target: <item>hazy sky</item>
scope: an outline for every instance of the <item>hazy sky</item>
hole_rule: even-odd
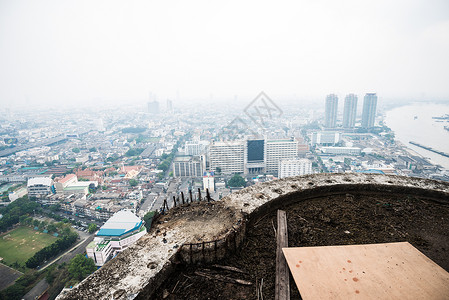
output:
[[[449,1],[378,1],[215,1],[36,1],[0,0],[0,105],[51,103],[96,103],[93,101],[147,101],[150,90],[160,102],[168,98],[181,100],[198,99],[250,98],[262,90],[275,97],[295,97],[324,101],[325,94],[336,93],[341,97],[350,92],[358,93],[360,98],[365,92],[377,92],[381,98],[432,98],[449,99]]]

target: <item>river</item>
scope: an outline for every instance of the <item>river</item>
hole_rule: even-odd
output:
[[[413,104],[395,108],[386,112],[385,124],[395,132],[395,137],[406,146],[425,157],[429,158],[432,163],[440,165],[449,170],[449,158],[440,155],[435,153],[413,145],[408,142],[414,141],[426,146],[431,147],[437,150],[449,153],[449,131],[445,130],[444,126],[449,126],[449,121],[432,119],[432,117],[439,117],[449,113],[449,105],[424,103]]]

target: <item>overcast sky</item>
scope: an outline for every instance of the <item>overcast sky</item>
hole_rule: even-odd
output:
[[[325,94],[336,93],[342,98],[346,93],[355,92],[361,98],[365,92],[376,92],[382,98],[419,99],[449,99],[449,0],[390,1],[247,1],[65,1],[0,0],[0,103],[4,106],[15,104],[88,103],[95,101],[148,101],[150,91],[162,102],[169,98],[181,101],[200,99],[252,98],[262,90],[274,97],[324,100]]]

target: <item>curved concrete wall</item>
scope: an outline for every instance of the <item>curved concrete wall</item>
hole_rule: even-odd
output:
[[[59,299],[131,299],[138,298],[147,299],[170,274],[174,268],[174,261],[182,261],[186,263],[210,262],[223,257],[240,244],[244,237],[246,227],[250,224],[260,216],[281,206],[288,205],[301,200],[329,195],[355,192],[360,193],[384,193],[407,194],[429,198],[441,202],[449,203],[449,183],[408,177],[365,174],[318,174],[312,175],[288,178],[252,186],[230,195],[220,200],[228,207],[245,216],[246,220],[232,226],[226,234],[220,239],[220,243],[210,243],[206,246],[200,242],[201,246],[196,246],[195,250],[184,246],[188,240],[189,232],[184,232],[182,228],[174,228],[170,231],[162,233],[158,230],[158,225],[154,226],[151,231],[134,245],[122,253],[86,279],[67,293],[59,297]]]

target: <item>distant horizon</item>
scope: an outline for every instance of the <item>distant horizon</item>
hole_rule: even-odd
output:
[[[2,107],[21,105],[28,107],[63,105],[72,107],[95,104],[108,105],[145,102],[151,99],[191,102],[204,101],[220,102],[232,100],[238,95],[237,103],[250,101],[262,90],[279,101],[321,102],[326,94],[334,93],[340,96],[354,92],[361,98],[365,93],[376,92],[380,99],[400,99],[416,101],[431,99],[449,102],[449,5],[446,0],[380,1],[281,1],[276,3],[255,1],[229,1],[224,4],[201,0],[185,2],[181,1],[153,2],[136,0],[131,2],[112,1],[10,1],[0,0],[0,103]]]
[[[135,110],[141,113],[147,113],[147,103],[155,100],[140,100],[117,102],[110,102],[107,100],[97,100],[96,101],[73,103],[65,103],[61,105],[61,102],[56,104],[51,103],[37,104],[14,103],[6,105],[0,108],[0,112],[7,110],[16,113],[20,111],[24,111],[28,112],[32,111],[41,112],[51,109],[53,111],[74,111],[86,109],[90,109],[93,111],[106,111],[124,108],[128,108],[127,110],[131,111]],[[171,99],[174,111],[181,109],[186,109],[193,110],[197,109],[204,110],[208,107],[208,110],[215,110],[224,107],[230,109],[235,109],[237,114],[239,110],[243,110],[254,98],[249,97],[244,99],[224,98],[214,98],[212,107],[205,104],[211,104],[211,99],[200,99],[196,98],[190,100],[178,101]],[[413,99],[385,98],[378,94],[378,109],[383,109],[390,110],[396,107],[427,103],[432,104],[449,105],[449,97],[446,99],[421,99],[417,98]],[[325,97],[324,93],[322,99],[295,99],[294,97],[288,98],[279,97],[268,95],[277,105],[289,107],[299,105],[298,108],[302,106],[306,109],[324,110]],[[338,98],[338,110],[340,114],[343,110],[345,95],[337,94]],[[164,114],[166,110],[166,100],[156,100],[159,104],[160,110],[160,114]],[[357,109],[360,113],[363,103],[363,98],[365,94],[361,95],[356,94],[358,98]],[[202,108],[198,108],[197,105],[202,105]]]

